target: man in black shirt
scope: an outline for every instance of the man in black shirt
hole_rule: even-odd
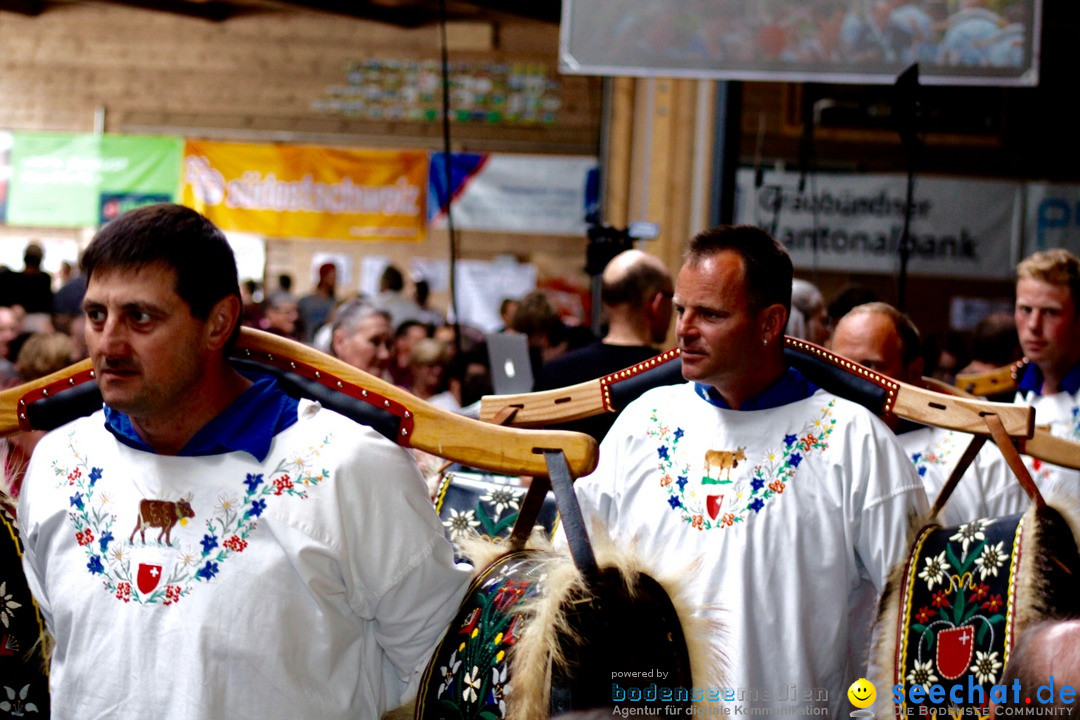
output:
[[[542,366],[534,390],[546,390],[567,386],[601,377],[652,357],[658,353],[657,346],[664,342],[669,330],[672,311],[673,280],[670,272],[659,258],[635,249],[622,252],[611,260],[601,276],[601,301],[609,329],[601,340],[566,354]],[[588,433],[600,442],[614,421],[617,413],[610,413],[566,424],[558,427]]]

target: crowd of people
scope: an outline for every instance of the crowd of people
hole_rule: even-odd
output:
[[[255,308],[237,281],[235,264],[222,232],[191,209],[165,204],[133,210],[100,229],[82,257],[81,345],[51,326],[31,333],[18,309],[0,307],[0,352],[14,361],[8,387],[89,355],[104,402],[103,409],[49,434],[26,434],[4,444],[6,524],[16,526],[31,603],[0,587],[1,633],[38,608],[53,643],[46,694],[42,660],[28,658],[38,639],[22,637],[8,702],[51,708],[55,717],[375,717],[409,699],[468,585],[471,568],[456,563],[415,456],[374,432],[313,403],[288,396],[272,377],[235,370],[227,356],[242,321],[310,344],[445,409],[466,414],[491,387],[481,333],[447,324],[420,297],[407,297],[401,272],[389,266],[377,297],[339,297],[334,265],[321,266],[314,291],[297,300],[286,282]],[[662,350],[673,318],[685,383],[646,392],[605,423],[579,427],[601,441],[598,467],[575,484],[585,520],[658,570],[692,568],[683,599],[723,631],[708,639],[727,658],[725,685],[746,691],[748,706],[781,713],[791,702],[776,689],[796,686],[828,716],[843,716],[851,681],[865,676],[871,620],[890,571],[907,553],[912,517],[924,515],[956,458],[961,434],[907,426],[816,386],[784,359],[784,334],[801,336],[896,379],[917,384],[944,352],[928,358],[918,331],[905,314],[855,288],[827,301],[814,285],[797,279],[784,247],[759,228],[718,227],[693,237],[677,274],[649,254],[634,249],[614,257],[600,279],[606,330],[598,339],[567,326],[540,292],[502,302],[506,330],[526,335],[540,387],[558,387],[617,370]],[[1013,318],[989,317],[962,363],[994,363],[1028,357],[1016,402],[1032,405],[1056,435],[1077,439],[1080,398],[1080,260],[1062,249],[1038,253],[1019,265]],[[1002,463],[989,454],[977,461],[948,506],[948,523],[1024,510],[1026,500]],[[1076,472],[1030,462],[1036,482],[1050,495],[1080,480]],[[0,559],[13,589],[17,567],[10,555]],[[1044,656],[1029,651],[1025,661],[1039,669]]]

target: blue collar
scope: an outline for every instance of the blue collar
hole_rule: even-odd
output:
[[[179,452],[179,456],[207,456],[239,451],[247,452],[261,462],[267,457],[274,436],[296,423],[298,418],[298,401],[285,393],[271,375],[251,375],[252,385],[228,407],[199,430]],[[153,449],[139,437],[127,415],[105,405],[106,428],[121,442],[138,450],[154,453]]]
[[[764,410],[784,406],[810,397],[819,389],[813,385],[795,368],[789,367],[779,379],[760,394],[745,401],[739,411]],[[715,388],[699,383],[694,383],[696,393],[709,403],[724,409],[732,409]]]
[[[1042,387],[1044,378],[1040,368],[1034,363],[1029,363],[1022,376],[1018,386],[1019,391],[1023,394],[1031,392],[1037,395],[1042,395]],[[1075,396],[1080,390],[1080,363],[1076,363],[1066,374],[1061,382],[1061,390]]]

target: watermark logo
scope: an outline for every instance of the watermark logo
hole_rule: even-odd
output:
[[[849,687],[847,695],[850,702],[854,706],[859,709],[849,713],[852,718],[873,718],[874,714],[872,710],[865,709],[870,707],[876,699],[876,689],[874,685],[865,678],[860,678]]]

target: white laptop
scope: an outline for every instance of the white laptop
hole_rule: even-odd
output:
[[[496,395],[518,394],[531,392],[534,383],[526,335],[514,333],[493,333],[485,336],[490,364],[493,389]]]

